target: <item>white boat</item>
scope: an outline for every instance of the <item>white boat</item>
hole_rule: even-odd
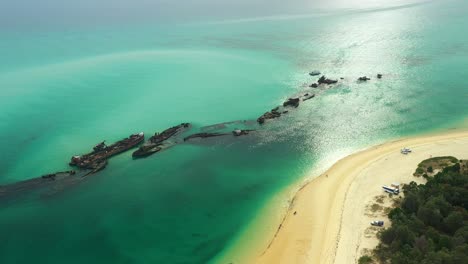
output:
[[[311,76],[316,76],[321,74],[321,72],[317,70],[313,70],[315,71],[312,71],[308,74]]]
[[[407,154],[411,153],[412,151],[412,150],[408,148],[404,148],[400,150],[401,153],[406,155]]]

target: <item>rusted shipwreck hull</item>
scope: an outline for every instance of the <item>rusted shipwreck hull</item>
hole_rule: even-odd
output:
[[[135,158],[140,158],[149,156],[160,151],[164,148],[169,147],[176,143],[168,144],[167,143],[168,140],[182,133],[190,128],[190,123],[182,123],[182,124],[169,128],[160,133],[156,133],[146,142],[137,150],[131,155]]]
[[[133,134],[128,137],[113,144],[108,146],[103,142],[100,143],[94,147],[92,152],[87,154],[81,155],[73,156],[69,164],[83,169],[89,169],[93,173],[98,171],[104,169],[107,164],[107,160],[111,157],[121,153],[135,147],[139,144],[144,141],[144,133],[142,132],[137,134]]]

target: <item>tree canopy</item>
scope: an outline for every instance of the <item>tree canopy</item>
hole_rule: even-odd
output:
[[[468,264],[468,172],[462,168],[465,166],[463,160],[445,168],[432,177],[428,177],[426,184],[417,185],[414,181],[403,187],[404,198],[401,204],[390,211],[389,216],[392,226],[379,233],[380,243],[374,252],[377,259],[382,263],[409,264]]]

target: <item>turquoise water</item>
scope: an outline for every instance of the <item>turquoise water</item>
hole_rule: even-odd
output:
[[[325,161],[331,162],[358,149],[390,139],[454,126],[468,116],[468,91],[466,87],[466,69],[468,65],[468,40],[465,32],[468,27],[467,3],[463,1],[446,1],[392,8],[337,11],[296,17],[288,16],[191,24],[112,26],[96,28],[41,29],[29,31],[4,30],[0,36],[0,143],[3,151],[0,161],[0,184],[5,184],[68,168],[67,163],[71,155],[83,153],[100,140],[114,141],[141,130],[148,135],[182,122],[192,122],[197,127],[233,120],[252,120],[284,101],[290,95],[310,90],[306,85],[314,80],[306,74],[316,68],[334,78],[345,78],[332,88],[315,91],[319,95],[277,121],[268,123],[256,135],[232,141],[218,139],[202,143],[182,144],[147,159],[132,161],[129,152],[113,158],[106,170],[73,186],[63,187],[61,191],[42,190],[0,201],[0,262],[6,263],[206,263],[222,254],[271,197]],[[367,75],[372,77],[383,72],[384,78],[359,85],[355,80],[358,76]]]

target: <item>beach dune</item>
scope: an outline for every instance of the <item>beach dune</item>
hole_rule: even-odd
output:
[[[391,142],[376,146],[349,156],[339,161],[326,172],[304,186],[297,192],[287,213],[280,227],[266,250],[256,259],[256,263],[270,264],[277,263],[356,263],[359,257],[367,250],[376,246],[378,242],[374,232],[369,232],[369,223],[374,215],[366,213],[366,209],[372,203],[376,196],[384,194],[381,187],[395,182],[406,183],[413,181],[423,182],[422,178],[412,176],[419,162],[430,157],[451,155],[461,159],[468,159],[468,132],[452,132],[443,134],[415,137]],[[406,155],[400,154],[400,149],[404,147],[413,148],[413,153]]]

